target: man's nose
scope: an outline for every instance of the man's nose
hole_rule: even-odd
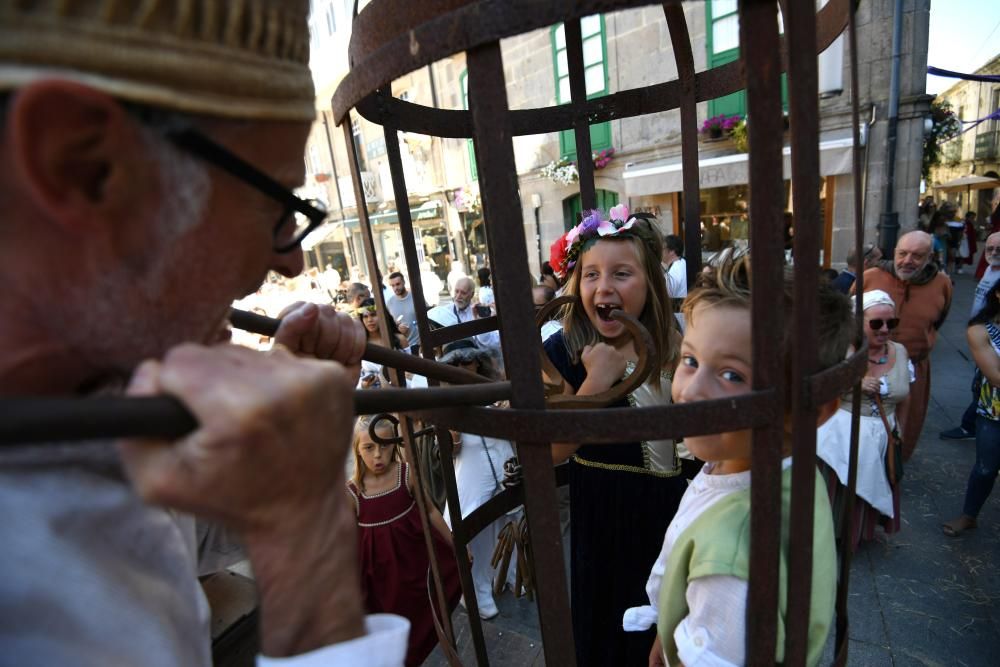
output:
[[[288,278],[294,277],[300,274],[304,269],[304,259],[303,252],[300,246],[297,246],[290,251],[282,253],[272,252],[272,260],[271,269]]]

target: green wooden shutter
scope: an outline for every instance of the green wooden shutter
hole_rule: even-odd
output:
[[[581,19],[587,99],[609,94],[607,67],[607,56],[605,26],[603,15],[592,15]],[[564,28],[560,23],[551,30],[554,69],[558,104],[570,103],[569,80]],[[596,152],[612,147],[610,121],[590,126],[590,135],[592,150]],[[574,130],[561,131],[559,137],[561,155],[572,160],[577,160]]]
[[[474,146],[473,140],[471,138],[467,140],[467,147],[469,162],[469,173],[471,181],[478,181],[478,172]],[[467,69],[460,74],[460,80],[462,95],[463,108],[468,110],[468,76]]]

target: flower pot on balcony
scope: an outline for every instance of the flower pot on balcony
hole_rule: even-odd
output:
[[[319,173],[315,175],[315,182],[322,183],[330,180],[330,174],[326,173]]]

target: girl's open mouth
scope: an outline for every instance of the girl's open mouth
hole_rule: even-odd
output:
[[[598,304],[594,307],[599,318],[603,321],[609,322],[614,321],[612,317],[612,311],[621,309],[618,304]]]

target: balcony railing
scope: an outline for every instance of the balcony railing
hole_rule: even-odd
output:
[[[992,131],[980,134],[976,137],[975,148],[975,159],[992,159],[998,157],[998,140],[1000,140],[1000,131]]]
[[[942,147],[942,156],[945,163],[950,165],[959,163],[962,159],[962,152],[963,144],[961,135],[944,143]]]

